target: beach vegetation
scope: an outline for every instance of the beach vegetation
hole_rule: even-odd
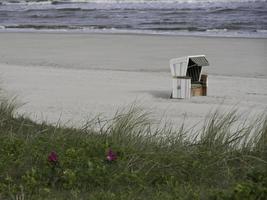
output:
[[[1,97],[0,108],[0,199],[97,199],[120,200],[145,199],[173,199],[182,200],[193,199],[222,200],[231,199],[235,200],[252,199],[264,200],[267,196],[267,115],[263,114],[257,117],[254,121],[248,120],[243,123],[239,123],[239,116],[236,111],[223,113],[215,112],[212,116],[207,118],[203,127],[198,130],[187,129],[183,126],[179,129],[171,128],[171,126],[157,126],[145,111],[136,106],[132,106],[125,110],[117,113],[112,120],[103,120],[98,117],[88,122],[80,128],[68,127],[59,124],[53,125],[46,122],[36,122],[25,116],[16,114],[16,101]]]

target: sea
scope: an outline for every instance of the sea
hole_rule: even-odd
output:
[[[0,32],[62,32],[97,33],[120,33],[143,34],[197,36],[241,37],[256,38],[267,38],[267,0],[0,0]]]

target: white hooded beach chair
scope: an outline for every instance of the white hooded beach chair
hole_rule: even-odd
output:
[[[206,55],[196,55],[192,56],[188,56],[177,58],[171,59],[170,62],[170,66],[172,77],[172,93],[171,97],[174,98],[188,99],[192,96],[206,96],[207,92],[207,75],[202,74],[202,68],[205,66],[209,66],[209,63],[205,56]]]

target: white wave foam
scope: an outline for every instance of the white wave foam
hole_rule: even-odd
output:
[[[34,2],[34,0],[32,2],[20,1],[20,3],[3,3],[0,6],[0,11],[22,11],[31,10],[66,9],[70,8],[89,9],[151,9],[193,9],[198,8],[207,9],[215,7],[219,7],[235,9],[245,5],[243,3],[250,2],[267,2],[267,0],[67,0],[50,0],[39,2]],[[253,3],[249,3],[250,7],[254,5],[256,6],[259,4]],[[52,2],[60,2],[62,3],[55,4]],[[236,3],[230,3],[234,1]]]
[[[32,28],[23,29],[19,28],[14,28],[8,29],[10,28],[1,29],[0,27],[0,32],[24,32],[57,33],[101,33],[122,34],[128,34],[161,35],[183,36],[209,37],[215,37],[246,38],[267,38],[267,32],[261,33],[254,32],[254,33],[241,32],[231,31],[207,32],[209,31],[203,32],[191,32],[186,30],[180,31],[170,31],[172,32],[167,31],[163,31],[141,30],[132,30],[120,29],[112,28],[96,29],[92,28],[74,29],[45,29],[39,30]]]
[[[264,33],[267,34],[267,30],[256,30],[256,32],[260,33]]]
[[[242,3],[249,2],[267,2],[267,0],[50,0],[44,1],[32,0],[31,2],[23,0],[18,0],[17,2],[13,2],[8,0],[3,0],[2,3],[3,5],[18,4],[28,4],[26,5],[37,4],[41,5],[44,4],[51,4],[52,2],[61,3],[229,3],[238,2]]]
[[[214,33],[219,32],[227,32],[229,30],[227,29],[209,29],[205,32],[216,32]]]
[[[56,0],[54,1],[61,2],[71,2],[75,3],[94,2],[115,3],[136,3],[134,2],[141,3],[149,3],[156,2],[169,3],[167,2],[174,3],[207,3],[226,2],[230,2],[228,3],[235,2],[266,2],[266,0]]]
[[[1,2],[3,6],[4,5],[13,5],[15,4],[26,5],[24,4],[29,5],[45,5],[53,3],[50,1],[44,1],[38,2],[40,1],[34,1],[30,2],[22,1],[14,2],[10,1],[6,0],[8,1],[3,1]]]

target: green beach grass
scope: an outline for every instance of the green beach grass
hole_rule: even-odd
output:
[[[35,122],[24,116],[16,115],[16,101],[1,97],[0,101],[0,199],[14,199],[18,200],[35,199],[86,199],[95,200],[104,199],[111,200],[119,199],[123,200],[144,199],[182,199],[210,199],[214,200],[235,199],[256,199],[261,200],[266,199],[267,193],[267,116],[263,114],[253,121],[248,120],[242,124],[238,124],[239,115],[234,111],[226,113],[215,112],[211,117],[206,119],[204,127],[200,130],[187,130],[183,127],[177,130],[167,125],[157,129],[147,113],[135,105],[121,112],[118,112],[114,118],[108,121],[103,121],[97,118],[89,122],[80,128],[74,128]],[[107,159],[109,150],[115,155],[112,159]],[[55,157],[50,157],[52,152],[56,153]]]

